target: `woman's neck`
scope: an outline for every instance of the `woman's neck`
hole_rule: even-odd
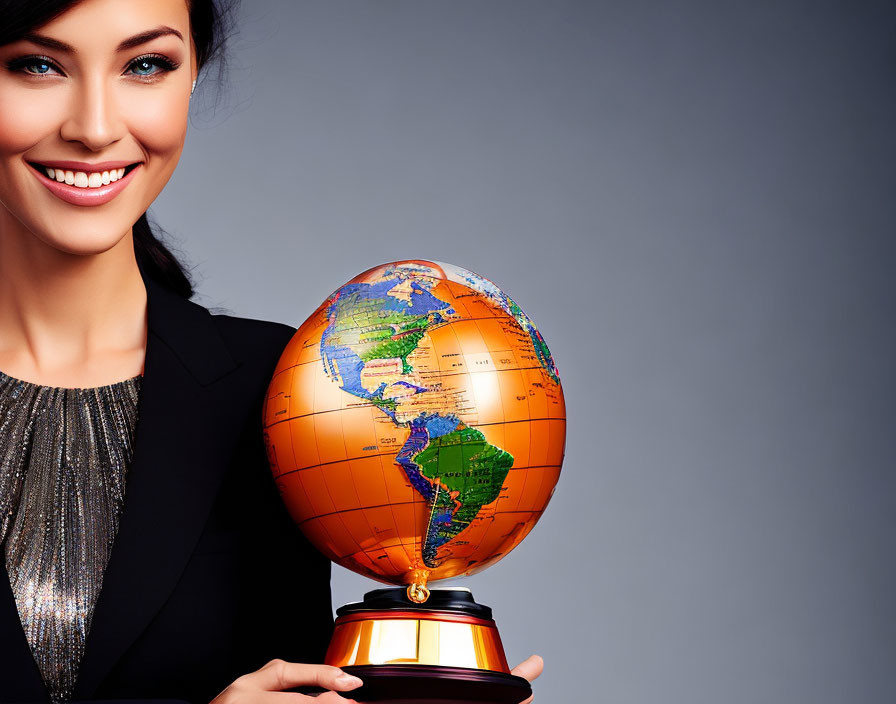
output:
[[[142,373],[146,342],[146,290],[136,262],[131,232],[102,253],[86,255],[69,254],[52,247],[33,236],[19,237],[7,232],[0,239],[0,370],[12,377],[50,386],[89,387],[113,383]]]

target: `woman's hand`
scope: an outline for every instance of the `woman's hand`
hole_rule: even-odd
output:
[[[343,672],[338,667],[287,662],[276,658],[256,671],[240,677],[218,695],[210,704],[283,704],[306,701],[321,704],[351,701],[339,696],[336,692],[346,692],[357,688],[363,683],[360,679]],[[511,673],[532,682],[543,672],[543,659],[537,655],[532,655],[511,670]],[[321,687],[330,691],[315,697],[294,694],[288,701],[283,696],[285,689],[304,685]],[[530,697],[520,704],[528,704],[534,700]]]
[[[218,695],[210,704],[298,704],[305,701],[323,704],[352,701],[341,697],[335,693],[353,690],[362,684],[362,680],[346,673],[336,667],[330,666],[287,662],[279,659],[274,659],[255,672],[241,676]],[[330,690],[323,694],[311,697],[295,693],[286,693],[281,690],[300,686],[315,686]]]
[[[534,681],[542,672],[544,667],[543,659],[538,655],[533,655],[512,669],[511,674],[522,677],[530,682]],[[533,701],[534,695],[533,695],[519,704],[528,704]]]

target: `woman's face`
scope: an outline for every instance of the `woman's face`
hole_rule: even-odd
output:
[[[0,47],[0,235],[14,231],[29,233],[52,247],[75,255],[104,252],[120,241],[166,185],[180,157],[186,133],[191,84],[196,75],[195,56],[191,41],[188,8],[185,0],[153,0],[149,2],[122,2],[118,0],[84,0],[26,37]]]

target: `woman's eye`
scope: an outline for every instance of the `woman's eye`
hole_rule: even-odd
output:
[[[47,58],[34,56],[30,57],[25,57],[14,60],[7,65],[10,70],[18,70],[27,74],[40,76],[43,75],[50,75],[54,73],[59,73],[54,63]]]
[[[33,64],[29,64],[30,72],[40,74],[44,74],[48,73],[52,70],[52,66],[46,62],[34,62]]]
[[[164,57],[160,56],[147,56],[143,57],[139,57],[130,63],[129,68],[133,75],[141,77],[149,77],[168,72],[175,69],[176,65]]]

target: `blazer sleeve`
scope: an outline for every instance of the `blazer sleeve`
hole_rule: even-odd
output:
[[[234,492],[218,504],[247,512],[242,549],[244,567],[240,576],[246,605],[240,615],[238,649],[235,653],[235,673],[242,674],[256,670],[272,659],[277,658],[293,662],[322,663],[333,631],[333,621],[330,585],[331,563],[307,539],[289,514],[281,498],[269,466],[263,437],[262,410],[266,390],[282,351],[295,332],[295,327],[269,322],[267,332],[274,340],[264,346],[276,352],[264,364],[264,387],[252,407],[246,431],[247,437],[239,446],[247,449],[247,456],[234,463],[233,470],[240,475],[238,481],[227,482],[225,490]]]

